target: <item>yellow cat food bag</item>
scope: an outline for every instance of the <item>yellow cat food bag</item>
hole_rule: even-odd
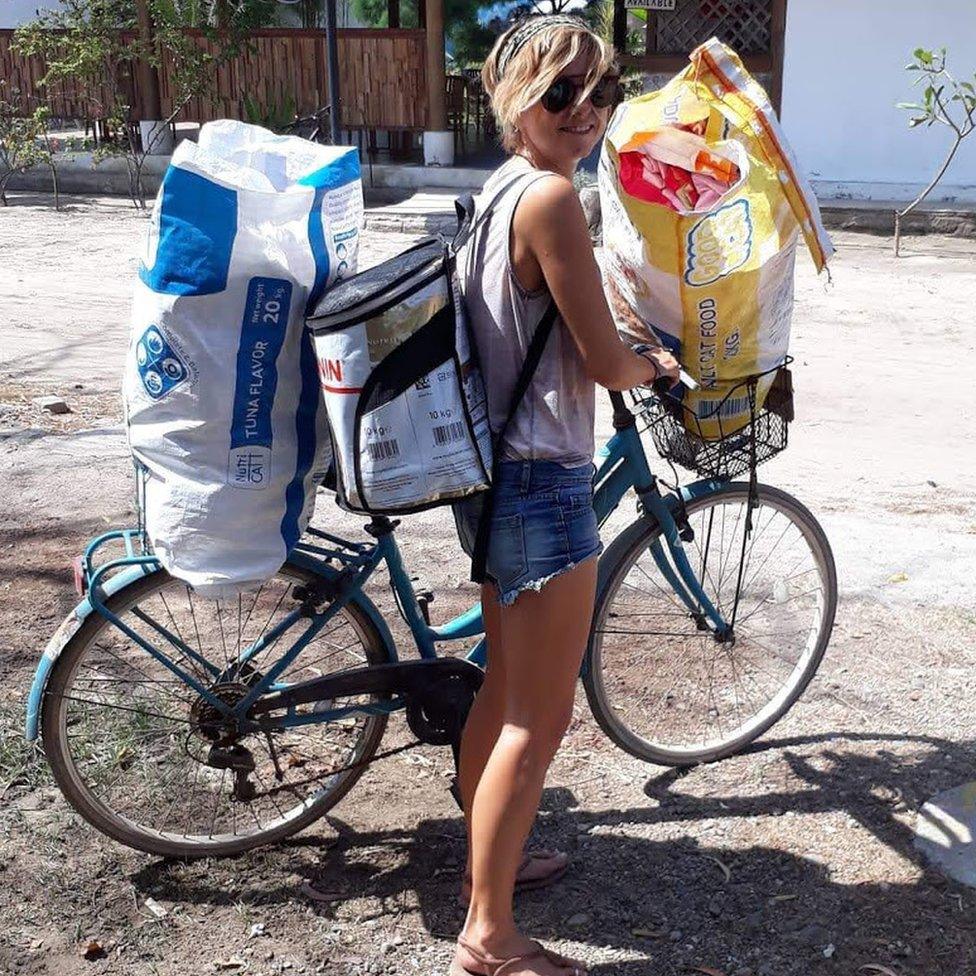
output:
[[[746,71],[737,55],[714,37],[691,53],[689,66],[661,89],[622,103],[611,120],[599,163],[599,187],[603,218],[604,270],[634,312],[677,357],[700,384],[699,390],[684,392],[687,429],[710,440],[737,430],[750,419],[749,397],[745,384],[724,400],[745,377],[780,366],[787,354],[793,301],[794,256],[801,233],[819,272],[833,253],[813,191],[803,177],[764,90]],[[774,374],[770,373],[757,384],[757,409],[763,403]]]

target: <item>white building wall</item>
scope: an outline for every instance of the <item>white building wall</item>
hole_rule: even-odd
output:
[[[883,200],[910,200],[932,178],[951,143],[951,133],[942,126],[910,131],[907,124],[909,113],[894,107],[898,101],[918,101],[911,84],[915,75],[904,70],[915,47],[948,48],[950,72],[971,79],[976,67],[976,0],[819,0],[789,0],[787,11],[782,118],[787,135],[820,196]],[[962,147],[931,200],[976,201],[976,133]]]

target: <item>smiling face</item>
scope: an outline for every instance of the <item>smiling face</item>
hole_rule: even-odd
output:
[[[484,66],[482,76],[485,88],[490,95],[505,149],[528,157],[537,166],[570,176],[578,161],[588,155],[600,139],[608,123],[611,107],[594,107],[589,94],[605,75],[617,78],[614,49],[578,19],[565,16],[532,17],[507,31],[498,41]],[[612,100],[616,86],[611,81],[611,88],[601,85],[599,101]]]
[[[605,131],[610,115],[610,107],[596,108],[588,96],[581,102],[576,97],[562,112],[554,113],[546,109],[540,99],[519,114],[518,127],[524,150],[539,165],[545,165],[559,172],[573,169],[579,161],[589,155]],[[590,64],[586,55],[581,54],[568,65],[558,78],[568,78],[579,86],[584,84]]]

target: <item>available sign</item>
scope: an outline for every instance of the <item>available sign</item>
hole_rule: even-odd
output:
[[[677,0],[625,0],[625,6],[628,8],[636,8],[654,11],[668,11],[675,10]]]

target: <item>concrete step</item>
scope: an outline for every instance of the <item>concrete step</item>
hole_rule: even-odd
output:
[[[479,187],[460,187],[452,189],[430,187],[414,192],[384,188],[366,188],[365,229],[377,232],[395,232],[420,235],[441,234],[452,234],[457,226],[455,199],[467,192],[476,193]]]
[[[894,234],[894,213],[907,207],[906,202],[867,200],[837,199],[824,199],[819,202],[825,225],[830,229],[866,232],[889,236]],[[957,201],[952,203],[940,202],[925,202],[902,221],[902,234],[939,234],[976,239],[976,202]]]

